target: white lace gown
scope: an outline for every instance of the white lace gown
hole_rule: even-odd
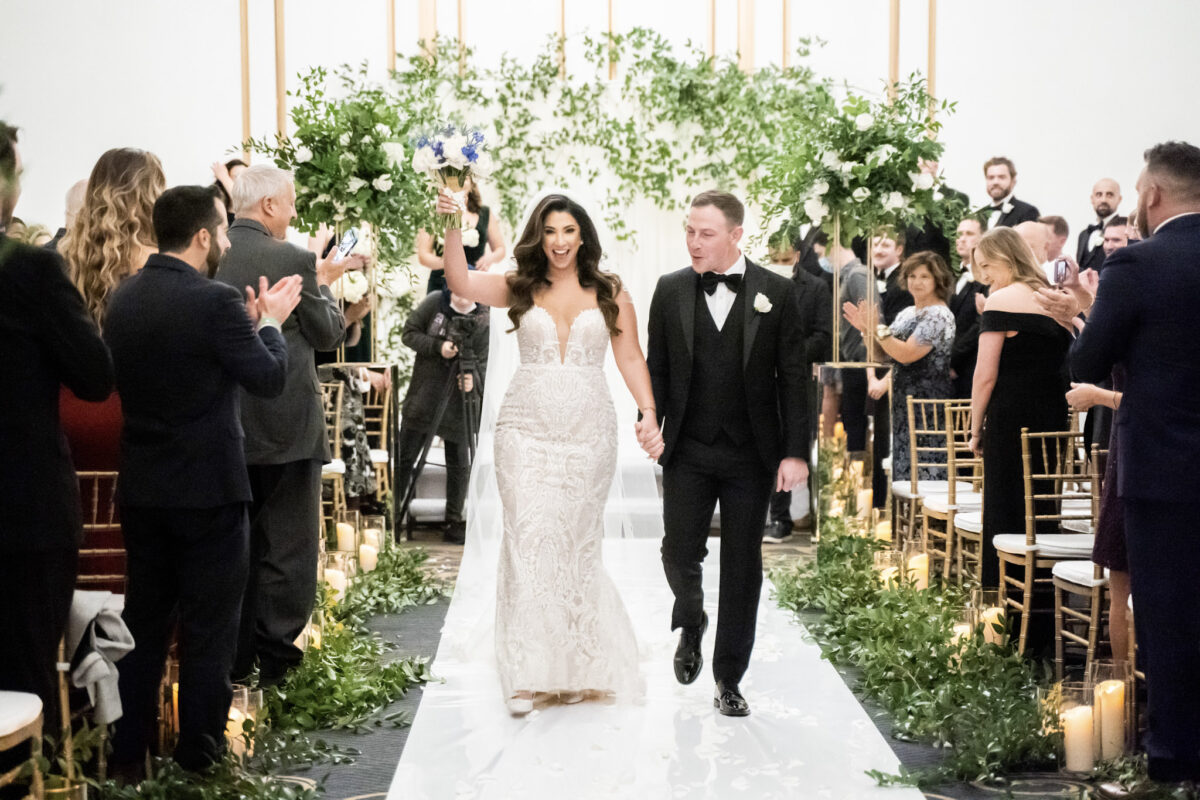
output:
[[[495,438],[496,479],[502,503],[504,530],[497,575],[496,656],[505,698],[519,691],[598,691],[633,697],[641,692],[637,646],[629,616],[602,564],[603,513],[617,461],[616,415],[603,370],[610,335],[599,309],[586,309],[571,322],[565,355],[562,359],[556,323],[545,309],[536,305],[524,315],[517,333],[521,364],[510,383],[497,418]]]

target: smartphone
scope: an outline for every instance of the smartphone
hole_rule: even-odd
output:
[[[335,259],[335,263],[341,261],[349,255],[357,243],[358,236],[355,228],[350,228],[344,235],[338,246]]]
[[[1053,281],[1056,286],[1062,286],[1069,280],[1071,273],[1070,262],[1065,258],[1059,257],[1053,263]]]

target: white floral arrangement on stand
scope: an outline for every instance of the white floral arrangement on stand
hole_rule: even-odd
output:
[[[335,299],[351,304],[359,303],[370,291],[370,282],[360,269],[345,271],[341,277],[330,285],[330,291]]]
[[[461,210],[438,221],[448,228],[462,228],[462,212],[466,212],[466,197],[465,182],[468,177],[477,180],[490,176],[493,167],[484,135],[480,130],[471,128],[460,128],[452,124],[446,124],[430,135],[422,136],[414,143],[412,166],[414,171],[425,176],[437,186],[447,188]],[[474,245],[466,242],[468,231],[464,231],[464,246],[478,246],[478,234],[476,230]]]

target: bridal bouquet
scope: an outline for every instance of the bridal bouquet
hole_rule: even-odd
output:
[[[447,124],[429,135],[420,137],[414,144],[415,151],[412,160],[413,170],[425,175],[438,186],[448,188],[460,209],[458,213],[444,216],[439,222],[443,223],[449,228],[460,228],[462,224],[462,212],[466,210],[465,180],[469,177],[477,180],[486,177],[491,173],[492,165],[483,133],[477,129],[458,128],[453,124]]]

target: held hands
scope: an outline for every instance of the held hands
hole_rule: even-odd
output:
[[[890,377],[882,379],[868,378],[868,393],[871,398],[877,400],[887,394],[889,386]]]
[[[260,277],[257,295],[252,287],[246,287],[246,309],[251,321],[256,324],[264,317],[270,317],[282,324],[298,304],[301,294],[302,278],[298,275],[292,275],[278,281],[273,287],[268,288],[268,281],[265,276]]]
[[[635,430],[639,444],[647,454],[651,460],[657,460],[662,454],[665,448],[663,437],[658,425],[656,416],[653,414],[643,415],[643,418],[635,423]]]
[[[784,458],[780,463],[777,473],[776,492],[789,492],[797,486],[807,481],[809,473],[808,464],[802,458]]]

